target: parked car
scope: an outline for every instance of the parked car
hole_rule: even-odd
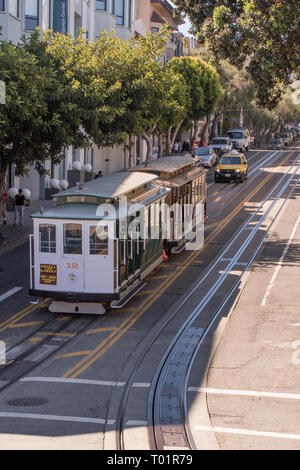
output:
[[[251,138],[249,130],[246,128],[238,128],[234,129],[231,129],[227,130],[226,134],[231,140],[233,144],[234,149],[238,150],[242,152],[248,151],[251,145]]]
[[[214,150],[216,154],[220,156],[221,155],[229,152],[233,149],[233,145],[229,137],[220,137],[216,138],[213,138],[210,144],[210,147]]]
[[[270,140],[268,146],[269,149],[278,150],[283,150],[285,147],[285,145],[282,139],[280,138],[274,138]]]
[[[215,169],[215,182],[224,181],[231,181],[244,182],[248,175],[248,165],[246,157],[243,153],[241,154],[235,151],[234,151],[229,154],[224,154],[221,158]]]
[[[212,147],[198,147],[193,150],[192,155],[196,160],[199,164],[201,164],[206,167],[210,167],[210,168],[216,164],[217,160],[217,156]]]

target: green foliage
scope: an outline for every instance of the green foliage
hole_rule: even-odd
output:
[[[169,64],[169,69],[175,74],[180,74],[185,80],[189,97],[187,104],[187,117],[192,120],[199,120],[203,117],[208,115],[214,112],[217,103],[221,95],[221,91],[218,74],[216,72],[213,67],[197,58],[193,57],[182,57],[172,59]]]
[[[200,42],[208,48],[218,60],[227,59],[238,68],[242,68],[245,62],[254,83],[259,105],[273,109],[279,101],[284,89],[283,85],[289,85],[294,78],[298,78],[300,74],[300,4],[298,0],[279,0],[275,1],[259,0],[237,0],[233,1],[225,0],[214,0],[208,1],[192,0],[188,1],[174,0],[180,11],[185,13],[189,16],[193,26],[193,30]]]
[[[55,163],[59,162],[62,157],[62,149],[64,145],[85,145],[86,137],[80,129],[80,114],[72,94],[72,88],[66,77],[59,73],[56,66],[43,47],[39,40],[37,31],[25,44],[16,46],[14,44],[3,41],[0,45],[0,79],[6,83],[6,105],[0,105],[0,152],[4,169],[11,163],[17,164],[21,173],[26,172],[26,165],[35,163],[36,168],[42,173],[44,160],[50,159]]]

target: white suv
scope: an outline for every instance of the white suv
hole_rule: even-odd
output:
[[[233,147],[243,153],[246,151],[248,151],[251,146],[251,136],[249,130],[245,128],[238,128],[234,129],[229,129],[226,134],[230,137],[232,144],[233,142]]]

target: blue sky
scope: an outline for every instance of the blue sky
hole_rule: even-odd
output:
[[[188,18],[185,18],[185,24],[181,26],[179,26],[179,30],[186,36],[191,36],[191,35],[188,31],[191,25],[191,24]],[[169,2],[174,8],[175,6],[173,2],[169,0]]]

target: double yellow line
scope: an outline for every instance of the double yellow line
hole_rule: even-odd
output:
[[[205,242],[203,248],[199,251],[193,252],[188,256],[184,265],[175,270],[171,277],[161,284],[157,293],[150,299],[147,297],[138,309],[135,309],[132,314],[122,322],[120,326],[98,345],[94,350],[90,352],[80,361],[65,373],[62,377],[65,378],[76,378],[88,368],[115,344],[121,336],[123,336],[153,304],[166,290],[187,268],[199,255],[200,252],[212,241],[218,236],[226,225],[228,225],[235,216],[242,208],[274,175],[274,173],[270,173],[224,220],[220,222],[213,232],[209,235]],[[286,163],[292,154],[292,152],[282,161],[281,165]]]
[[[4,323],[0,323],[0,332],[1,332],[5,330],[14,326],[16,322],[25,317],[34,311],[39,308],[41,308],[47,305],[47,298],[40,303],[36,305],[30,305],[22,310],[3,322]]]

